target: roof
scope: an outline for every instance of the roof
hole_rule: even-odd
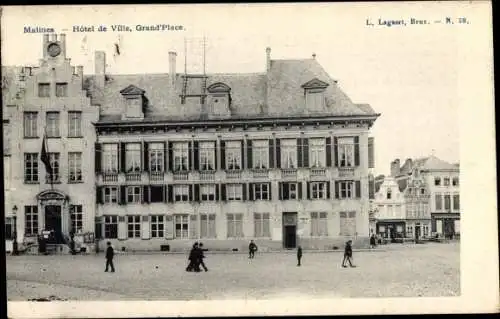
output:
[[[431,155],[431,156],[423,158],[417,159],[414,161],[413,167],[419,167],[423,170],[457,170],[458,168],[457,166],[440,159],[433,155]]]
[[[401,192],[402,192],[407,188],[408,182],[408,178],[401,178],[403,179],[398,179],[397,181],[398,187],[400,191]]]

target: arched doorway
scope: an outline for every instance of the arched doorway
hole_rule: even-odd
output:
[[[56,243],[63,243],[65,235],[69,233],[71,225],[70,224],[70,220],[68,208],[69,196],[59,190],[50,190],[42,191],[36,196],[41,209],[42,225],[42,231],[49,231],[53,232]]]

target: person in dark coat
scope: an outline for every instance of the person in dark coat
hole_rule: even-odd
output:
[[[199,256],[198,248],[198,244],[199,243],[195,242],[190,252],[188,259],[189,263],[186,269],[188,272],[196,271],[196,269],[197,267],[199,272],[198,256]]]
[[[370,238],[370,248],[375,248],[376,244],[376,241],[375,236],[373,233]]]
[[[258,248],[256,244],[255,244],[253,240],[252,239],[249,245],[249,258],[252,259],[253,259]]]
[[[203,252],[208,250],[203,248],[203,243],[199,243],[198,248],[199,252],[198,261],[198,269],[200,264],[207,273],[208,269],[205,264],[204,261],[205,256]]]
[[[352,240],[348,240],[350,241],[347,241],[345,246],[344,257],[342,263],[342,267],[347,268],[346,261],[349,262],[350,267],[355,267],[352,263]]]
[[[112,246],[111,247],[111,242],[108,241],[107,243],[106,256],[106,267],[105,272],[108,272],[108,267],[111,267],[111,272],[115,272],[114,263],[113,265],[114,250]]]
[[[297,258],[298,262],[297,266],[301,266],[302,251],[302,247],[300,246],[298,246],[297,254]]]

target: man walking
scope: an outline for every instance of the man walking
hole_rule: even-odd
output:
[[[112,246],[111,247],[111,242],[108,241],[107,243],[106,258],[106,267],[105,272],[108,272],[108,267],[111,267],[111,272],[115,272],[114,263],[113,265],[114,250]]]
[[[252,239],[249,245],[249,258],[252,259],[254,258],[255,252],[258,249],[256,244],[255,244],[253,240]]]
[[[342,267],[345,268],[347,267],[346,262],[346,261],[349,263],[350,267],[357,267],[353,265],[351,261],[352,259],[352,240],[348,240],[346,243],[345,247],[344,256],[342,263]]]
[[[191,272],[194,270],[197,262],[196,258],[198,246],[198,245],[197,241],[193,246],[190,252],[188,259],[189,263],[186,269],[186,271]]]
[[[208,270],[204,262],[205,254],[204,256],[204,251],[208,251],[207,250],[203,248],[203,243],[199,243],[199,256],[198,263],[202,266],[206,273]],[[199,269],[199,266],[198,267]]]
[[[298,264],[296,265],[300,267],[301,266],[302,250],[301,246],[298,246],[297,255]]]

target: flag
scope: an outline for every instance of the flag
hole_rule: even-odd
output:
[[[42,142],[41,155],[41,160],[45,167],[47,174],[49,174],[50,178],[51,181],[52,179],[52,171],[49,154],[47,151],[47,149],[46,142],[47,142],[46,138],[46,134],[44,134]]]

